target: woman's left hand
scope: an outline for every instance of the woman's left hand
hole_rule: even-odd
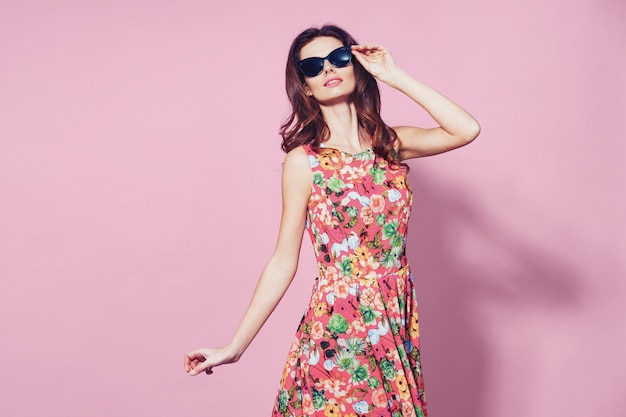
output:
[[[386,82],[386,78],[394,72],[398,68],[390,52],[385,48],[379,45],[352,45],[351,49],[354,56],[368,72],[381,81]]]

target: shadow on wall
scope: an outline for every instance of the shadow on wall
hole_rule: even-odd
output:
[[[553,258],[516,235],[514,231],[499,228],[472,199],[467,192],[439,182],[423,170],[413,167],[409,174],[409,180],[414,196],[413,209],[407,250],[417,288],[422,321],[423,351],[427,400],[432,414],[438,416],[485,417],[491,415],[489,404],[495,382],[488,379],[497,371],[493,358],[494,346],[490,346],[493,332],[486,314],[491,303],[496,307],[504,305],[510,310],[527,310],[540,308],[547,311],[575,308],[580,305],[580,278],[562,262]],[[525,398],[525,392],[519,392],[520,398]]]

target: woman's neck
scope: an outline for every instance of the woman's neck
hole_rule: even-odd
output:
[[[356,109],[353,103],[344,103],[331,106],[320,106],[325,121],[330,131],[330,137],[325,143],[327,146],[351,153],[356,153],[360,152],[371,145],[371,142],[367,136],[363,134],[362,129],[359,127]]]

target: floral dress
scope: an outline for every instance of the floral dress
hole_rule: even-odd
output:
[[[317,257],[319,274],[315,281],[311,299],[299,326],[288,356],[273,410],[273,416],[289,417],[294,416],[404,416],[426,416],[426,407],[420,363],[418,314],[413,281],[405,255],[406,235],[412,199],[403,169],[392,167],[370,149],[356,154],[350,154],[331,148],[322,147],[317,151],[304,144],[313,174],[312,192],[308,205],[306,225]]]

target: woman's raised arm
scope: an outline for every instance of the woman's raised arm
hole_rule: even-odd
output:
[[[406,159],[437,154],[457,148],[467,144],[476,138],[480,132],[480,125],[468,112],[441,94],[413,78],[403,70],[397,66],[390,53],[383,47],[376,45],[356,45],[351,48],[354,55],[367,71],[379,80],[402,92],[426,110],[439,125],[439,127],[428,129],[409,126],[403,126],[394,128],[398,136],[399,141],[400,159]]]

